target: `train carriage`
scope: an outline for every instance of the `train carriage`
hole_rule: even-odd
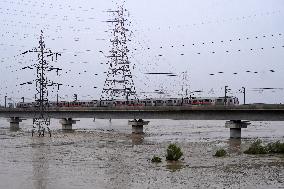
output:
[[[98,106],[101,107],[110,107],[114,106],[114,101],[112,100],[100,100]]]
[[[229,96],[230,97],[200,97],[184,98],[183,101],[183,106],[195,106],[200,105],[198,106],[205,105],[238,105],[239,103],[238,99],[237,97],[233,97]]]
[[[115,100],[114,103],[115,106],[145,106],[145,105],[144,101],[140,101],[137,99],[133,99],[127,100],[121,99],[123,100]]]
[[[126,100],[122,99],[118,100],[93,100],[87,101],[89,100],[81,101],[65,101],[53,102],[55,101],[48,102],[48,107],[70,107],[68,108],[77,107],[110,107],[119,106],[117,107],[124,106],[198,106],[225,105],[230,106],[239,104],[238,97],[229,96],[227,97],[198,97],[174,98],[144,99],[139,100],[137,99]],[[16,104],[16,108],[31,108],[40,106],[38,102],[20,102]]]

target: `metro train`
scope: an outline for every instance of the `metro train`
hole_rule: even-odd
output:
[[[231,106],[238,105],[239,101],[237,97],[230,96],[228,97],[201,97],[179,98],[175,98],[147,99],[143,99],[121,100],[87,100],[83,101],[79,100],[75,101],[52,101],[48,102],[48,107],[71,107],[69,108],[76,107],[112,107],[135,106],[195,106],[226,105]],[[30,108],[39,106],[37,102],[20,102],[16,104],[16,108]]]

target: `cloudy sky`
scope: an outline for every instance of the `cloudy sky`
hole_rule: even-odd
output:
[[[199,1],[187,0],[150,0],[136,1],[82,0],[48,1],[36,0],[0,0],[0,18],[1,22],[0,35],[0,103],[2,103],[5,95],[17,102],[23,96],[32,100],[35,92],[35,84],[25,85],[21,84],[35,79],[36,71],[22,68],[35,63],[38,55],[31,52],[21,56],[21,53],[38,46],[40,31],[44,32],[46,47],[63,54],[52,64],[63,69],[58,76],[50,73],[49,77],[53,80],[62,83],[59,94],[62,100],[72,99],[72,95],[76,93],[79,99],[96,99],[100,97],[106,74],[108,68],[106,55],[110,49],[111,30],[114,26],[103,21],[113,18],[107,10],[116,8],[118,4],[123,4],[128,11],[127,19],[131,23],[129,28],[131,32],[129,46],[130,51],[129,55],[131,63],[134,67],[133,72],[137,93],[141,97],[176,97],[182,95],[182,88],[191,91],[203,91],[191,93],[196,96],[224,96],[224,85],[230,86],[231,95],[238,96],[242,102],[242,94],[238,91],[245,86],[247,90],[247,102],[284,103],[284,43],[284,0],[203,0]],[[177,76],[159,75],[148,75],[147,72],[168,72]],[[50,89],[50,100],[55,99],[56,93]],[[163,91],[165,94],[156,94],[155,91]],[[258,88],[276,88],[263,90]]]

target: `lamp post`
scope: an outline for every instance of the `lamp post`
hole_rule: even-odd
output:
[[[246,91],[245,87],[242,87],[243,91],[242,91],[244,96],[243,97],[243,103],[245,106],[246,102]]]
[[[74,101],[77,101],[78,97],[78,96],[79,95],[75,94],[72,96],[74,97]]]
[[[225,91],[224,104],[225,106],[227,103],[227,94],[228,88],[227,90],[228,86],[225,86]]]
[[[7,103],[6,105],[7,100],[7,96],[6,95],[4,99],[5,105],[5,109],[7,107]]]

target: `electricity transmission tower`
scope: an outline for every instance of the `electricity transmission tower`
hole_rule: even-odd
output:
[[[129,50],[127,44],[129,40],[128,37],[129,30],[127,28],[129,25],[128,21],[126,18],[126,13],[127,11],[122,4],[117,10],[106,11],[113,14],[114,18],[111,20],[105,21],[115,26],[112,30],[112,34],[113,38],[110,39],[111,45],[111,49],[108,56],[107,55],[109,67],[104,85],[101,96],[101,100],[124,99],[128,100],[131,99],[136,99],[136,90],[134,85],[133,76],[131,72],[131,63],[128,56]]]
[[[38,126],[39,134],[43,129],[44,131],[46,126],[49,131],[48,127],[50,124],[50,118],[48,117],[47,110],[49,106],[48,99],[48,87],[57,87],[57,92],[61,84],[48,79],[48,74],[47,73],[52,71],[56,71],[57,75],[61,69],[50,65],[50,58],[51,62],[56,61],[58,56],[61,56],[61,54],[52,52],[51,50],[46,48],[43,35],[43,31],[41,31],[40,39],[39,42],[39,46],[27,51],[23,52],[22,55],[29,53],[37,53],[38,59],[36,63],[29,66],[23,67],[22,69],[36,69],[36,79],[32,81],[20,84],[20,85],[31,84],[35,83],[36,88],[35,101],[34,107],[36,111],[35,116],[33,120],[34,125]]]
[[[182,86],[181,90],[182,94],[181,93],[182,97],[187,97],[190,92],[189,76],[187,71],[185,71],[181,73],[181,88]]]

